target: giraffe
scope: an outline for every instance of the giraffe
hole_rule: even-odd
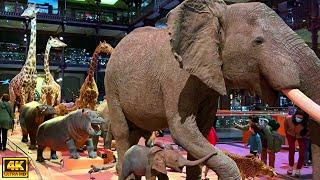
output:
[[[98,93],[99,95],[98,89],[96,83],[94,79],[94,74],[96,70],[98,56],[101,53],[111,54],[113,50],[113,47],[109,44],[104,41],[105,42],[100,42],[98,46],[96,48],[93,54],[89,69],[88,70],[87,76],[85,80],[80,89],[80,95],[78,99],[76,100],[75,105],[78,108],[88,108],[94,110],[97,103]]]
[[[10,103],[15,104],[16,97],[20,98],[20,107],[22,107],[25,103],[30,102],[34,100],[36,85],[37,74],[36,65],[36,15],[38,11],[35,4],[29,4],[27,8],[21,15],[21,16],[32,19],[31,20],[31,32],[30,43],[27,58],[25,63],[21,70],[11,81],[9,85]]]
[[[54,38],[50,36],[49,40],[47,42],[45,53],[44,61],[44,65],[45,77],[44,84],[41,89],[41,98],[40,103],[45,104],[53,106],[60,104],[61,98],[61,88],[59,84],[55,82],[54,78],[53,77],[50,72],[49,65],[49,55],[51,47],[64,47],[68,46],[57,38]]]

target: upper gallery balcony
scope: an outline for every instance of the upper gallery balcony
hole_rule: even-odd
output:
[[[47,1],[43,0],[23,0],[17,1],[8,0],[0,2],[0,18],[2,19],[23,21],[25,18],[20,16],[26,7],[28,3],[36,3],[40,10],[37,16],[37,20],[41,23],[71,25],[69,26],[90,27],[95,28],[98,26],[102,29],[110,29],[127,31],[130,26],[134,26],[142,18],[146,18],[152,16],[156,17],[161,15],[157,13],[160,9],[164,8],[169,10],[176,6],[180,2],[176,0],[113,0],[116,3],[112,5],[110,4],[112,0],[65,0],[64,1],[56,0]]]

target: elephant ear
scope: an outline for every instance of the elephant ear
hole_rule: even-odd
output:
[[[167,174],[165,162],[165,159],[163,149],[157,146],[153,146],[155,147],[150,148],[148,157],[151,168],[151,170],[155,170],[163,174]]]
[[[167,22],[169,30],[171,44],[173,52],[181,67],[191,74],[197,77],[210,88],[211,88],[224,96],[226,93],[226,88],[221,68],[222,62],[219,51],[221,46],[220,38],[221,24],[224,11],[225,13],[226,5],[222,0],[186,0],[169,13]]]

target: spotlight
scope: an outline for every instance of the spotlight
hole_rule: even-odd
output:
[[[61,36],[58,38],[62,41],[64,38]]]
[[[27,37],[27,34],[24,34],[24,37]]]
[[[57,81],[55,82],[60,82],[64,79],[61,78],[59,78],[55,80]]]
[[[25,43],[27,40],[27,38],[24,38]]]
[[[7,23],[10,21],[6,20]]]

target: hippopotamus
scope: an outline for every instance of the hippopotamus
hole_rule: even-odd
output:
[[[87,147],[88,153],[90,158],[94,158],[97,156],[93,146],[92,140],[90,137],[97,135],[101,132],[100,127],[104,122],[103,118],[95,111],[88,109],[78,109],[64,116],[59,116],[49,120],[41,124],[38,129],[37,134],[38,149],[37,150],[37,161],[42,162],[44,161],[43,155],[43,151],[45,147],[49,147],[51,150],[51,159],[57,159],[56,151],[69,151],[72,159],[78,159],[79,155],[77,149],[84,145],[87,141]]]
[[[52,106],[48,105],[45,105],[35,101],[32,101],[22,106],[21,111],[19,117],[19,119],[21,126],[23,136],[22,138],[22,142],[28,142],[28,134],[30,138],[30,144],[29,149],[33,150],[36,149],[36,136],[37,130],[40,124],[49,119],[53,118],[55,114],[55,110]]]

